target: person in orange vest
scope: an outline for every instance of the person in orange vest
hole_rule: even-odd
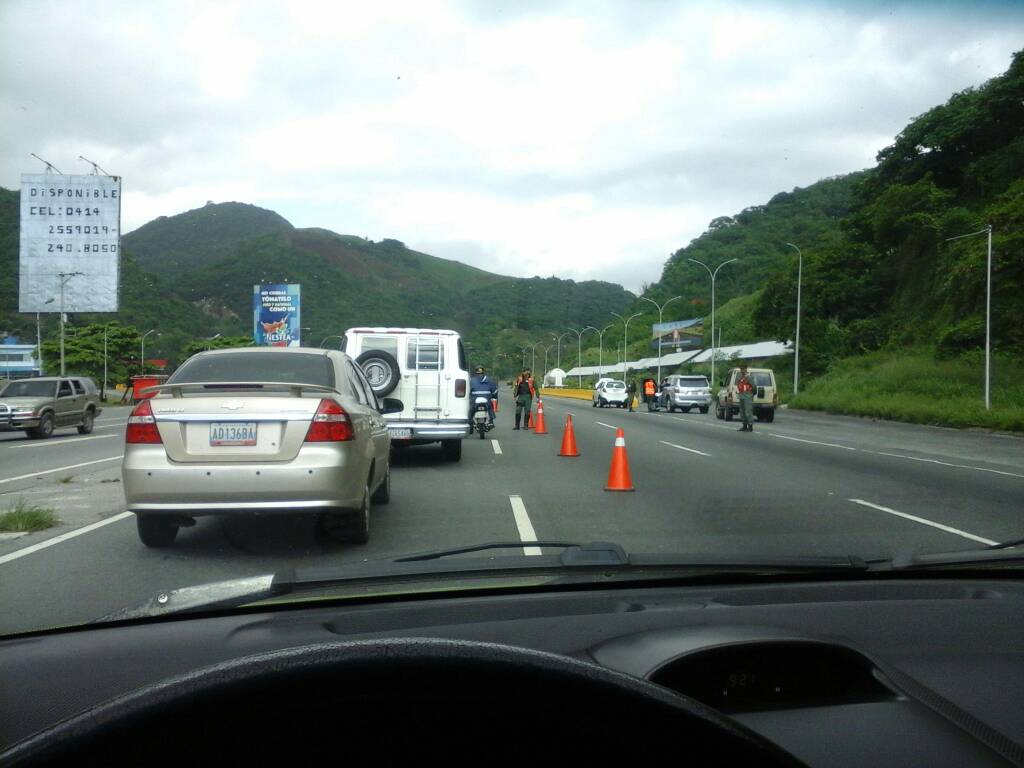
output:
[[[655,410],[656,393],[657,389],[656,383],[651,377],[643,380],[643,396],[649,413]]]
[[[739,399],[740,413],[742,425],[739,431],[753,431],[753,401],[755,388],[754,377],[748,373],[748,367],[746,363],[740,363],[740,375],[736,386]]]

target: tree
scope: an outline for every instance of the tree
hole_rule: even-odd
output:
[[[88,376],[103,386],[104,364],[104,335],[106,335],[106,357],[107,381],[126,382],[131,374],[138,373],[141,335],[134,326],[125,326],[116,321],[107,323],[65,328],[65,368],[69,373]],[[46,373],[50,375],[58,375],[60,371],[60,347],[59,338],[50,337],[42,343]]]
[[[252,338],[247,336],[233,336],[225,337],[221,336],[216,338],[194,340],[185,345],[182,357],[186,359],[199,352],[212,349],[217,349],[236,348],[254,346],[254,342]]]

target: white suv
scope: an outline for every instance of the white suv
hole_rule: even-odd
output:
[[[624,408],[627,404],[628,396],[626,385],[622,380],[605,380],[596,386],[593,394],[592,403],[593,407],[604,407],[608,405],[613,405]]]
[[[468,393],[469,373],[465,350],[459,334],[452,330],[438,329],[362,327],[346,330],[344,349],[361,367],[378,399],[387,396],[401,400],[406,408],[385,418],[394,447],[440,442],[447,460],[457,461],[461,458],[462,440],[472,434]]]
[[[678,409],[688,412],[694,408],[698,408],[702,414],[708,413],[711,402],[710,384],[707,378],[702,375],[669,375],[659,395],[660,405],[667,408],[670,412],[674,412]]]

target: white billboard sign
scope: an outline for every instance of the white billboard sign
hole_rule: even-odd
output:
[[[113,176],[45,174],[22,174],[20,206],[20,255],[19,308],[20,312],[57,312],[60,308],[62,272],[64,276],[63,306],[65,312],[118,312],[121,179]]]

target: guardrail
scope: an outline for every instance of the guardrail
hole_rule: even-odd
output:
[[[593,393],[593,389],[563,388],[545,388],[541,390],[540,398],[553,397],[560,397],[585,400],[592,400]]]

